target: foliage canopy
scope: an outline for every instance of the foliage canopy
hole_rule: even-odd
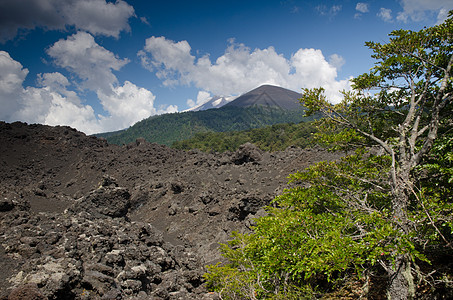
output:
[[[97,137],[105,137],[109,143],[118,144],[126,144],[133,143],[138,138],[143,138],[149,142],[153,142],[170,146],[173,142],[189,139],[198,133],[215,132],[222,132],[246,130],[282,123],[308,121],[313,119],[313,117],[306,117],[301,114],[302,110],[284,110],[279,108],[260,106],[244,107],[246,108],[230,106],[216,109],[211,109],[203,111],[174,113],[150,117],[135,124],[127,129],[117,133],[98,134]]]
[[[278,124],[249,130],[239,131],[217,132],[202,132],[195,134],[195,136],[189,139],[181,141],[177,141],[172,144],[172,148],[184,150],[198,149],[207,152],[211,151],[220,152],[237,150],[240,146],[248,142],[255,144],[259,148],[264,151],[281,151],[290,146],[295,146],[304,148],[312,144],[312,135],[315,131],[315,126],[310,122],[302,122],[297,124],[288,123],[284,124]]]
[[[323,162],[290,176],[292,185],[267,208],[268,215],[257,219],[252,234],[233,234],[233,240],[223,246],[222,250],[229,263],[210,267],[206,276],[208,283],[226,299],[299,298],[312,296],[318,293],[331,293],[353,289],[356,297],[385,291],[388,299],[409,299],[427,292],[453,296],[451,285],[452,268],[441,269],[438,262],[453,259],[453,201],[452,197],[453,95],[452,76],[453,54],[453,14],[442,24],[415,32],[404,30],[393,31],[386,44],[366,42],[377,62],[370,72],[353,79],[353,91],[343,92],[343,101],[335,105],[328,102],[322,88],[305,89],[301,102],[308,108],[308,115],[321,111],[324,117],[318,121],[317,139],[333,149],[354,149],[354,153],[334,162]]]

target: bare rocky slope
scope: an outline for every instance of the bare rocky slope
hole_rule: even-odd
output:
[[[216,295],[207,292],[203,284],[204,267],[221,259],[217,244],[227,240],[232,231],[246,231],[253,222],[253,218],[264,213],[263,207],[285,188],[288,175],[318,161],[337,159],[342,153],[330,153],[320,149],[289,148],[284,151],[272,153],[262,152],[250,143],[233,153],[213,154],[196,151],[185,152],[140,140],[126,146],[109,145],[105,140],[89,137],[68,127],[55,127],[17,123],[9,124],[0,122],[0,268],[0,299],[96,299],[216,299]]]

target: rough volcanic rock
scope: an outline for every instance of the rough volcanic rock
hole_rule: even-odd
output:
[[[280,152],[271,153],[263,152],[251,144],[246,144],[234,153],[204,153],[196,150],[185,152],[140,140],[135,143],[123,146],[109,145],[103,140],[87,136],[69,127],[0,123],[0,246],[0,295],[11,295],[13,289],[22,287],[26,283],[35,283],[41,294],[50,299],[171,299],[215,299],[215,295],[205,293],[202,276],[205,265],[220,260],[218,245],[228,239],[232,231],[247,231],[255,217],[265,214],[263,208],[287,186],[287,176],[318,161],[338,159],[343,153],[330,153],[318,148],[304,150],[292,147]]]
[[[31,283],[27,283],[18,287],[11,291],[11,292],[8,297],[8,300],[47,300],[47,296],[46,298],[39,290],[36,284]]]
[[[122,218],[113,218],[108,215],[101,216],[77,210],[72,207],[62,214],[41,213],[37,215],[27,211],[18,211],[4,216],[1,225],[2,241],[6,254],[23,263],[20,269],[13,273],[9,280],[14,288],[10,296],[27,290],[22,285],[29,283],[36,285],[47,299],[94,299],[116,295],[122,299],[142,295],[156,299],[178,299],[170,296],[174,291],[183,299],[199,299],[204,292],[201,288],[203,267],[198,256],[191,249],[172,245],[164,241],[161,233],[148,223],[138,222],[130,222]],[[79,206],[76,201],[73,206]]]
[[[99,188],[91,192],[87,195],[75,201],[75,204],[71,206],[71,211],[76,212],[87,212],[95,217],[109,216],[110,217],[126,217],[126,216],[131,205],[130,198],[130,194],[127,189],[119,187],[114,178],[109,176],[105,176]]]
[[[257,147],[253,144],[249,143],[245,143],[245,144],[240,146],[238,150],[233,154],[232,158],[232,162],[238,165],[240,165],[246,163],[253,162],[257,163],[261,160],[262,156],[262,151]]]
[[[12,200],[7,198],[3,198],[5,199],[0,199],[0,212],[3,212],[12,210],[14,208],[14,204]]]

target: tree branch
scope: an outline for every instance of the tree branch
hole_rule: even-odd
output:
[[[430,150],[437,135],[437,131],[439,126],[439,117],[441,110],[452,100],[448,92],[445,98],[444,93],[448,85],[448,83],[451,79],[451,73],[453,62],[453,53],[450,57],[444,76],[442,80],[440,88],[433,104],[433,108],[431,120],[429,124],[429,130],[428,135],[422,147],[417,154],[413,156],[412,165],[419,163],[423,155],[425,155]]]

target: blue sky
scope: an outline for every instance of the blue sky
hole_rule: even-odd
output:
[[[373,65],[370,51],[363,45],[367,41],[385,42],[393,29],[419,30],[425,26],[432,26],[442,21],[453,7],[453,0],[343,1],[328,0],[314,1],[290,0],[263,1],[247,0],[212,1],[136,0],[0,0],[0,120],[72,126],[88,134],[122,129],[152,115],[186,110],[216,95],[221,96],[239,95],[263,84],[272,84],[298,91],[305,87],[324,86],[332,103],[341,100],[338,91],[350,88],[349,79],[368,71]]]

